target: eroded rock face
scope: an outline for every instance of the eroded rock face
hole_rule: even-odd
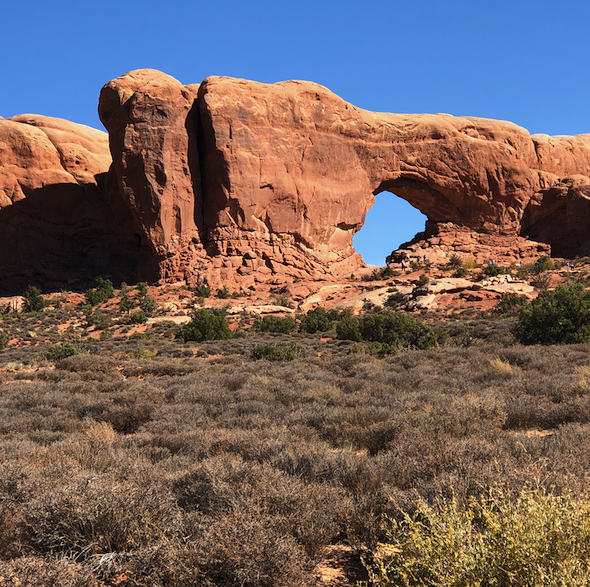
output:
[[[36,284],[45,288],[80,287],[92,282],[97,276],[105,275],[122,278],[133,276],[138,256],[129,242],[115,230],[115,225],[125,221],[124,215],[115,220],[113,209],[107,199],[104,186],[111,160],[106,133],[63,120],[35,115],[24,115],[0,121],[0,293],[21,293],[28,284]]]
[[[444,115],[402,115],[370,112],[355,107],[315,83],[292,81],[272,85],[216,76],[189,87],[156,70],[136,70],[111,81],[102,89],[98,111],[110,137],[80,125],[40,116],[22,116],[0,121],[0,244],[8,253],[0,263],[5,283],[67,283],[101,275],[154,282],[207,277],[212,285],[248,286],[252,283],[349,275],[364,264],[351,245],[378,193],[388,190],[405,199],[428,217],[426,231],[406,247],[404,254],[443,262],[454,253],[502,263],[531,260],[543,254],[570,256],[590,253],[590,135],[567,137],[531,136],[526,130],[508,122]]]
[[[429,228],[419,253],[445,260],[456,246],[466,253],[471,241],[477,245],[474,256],[520,261],[551,251],[559,255],[573,255],[589,247],[590,233],[585,220],[590,212],[590,136],[564,137],[531,136],[526,130],[508,122],[444,115],[402,115],[368,112],[352,106],[322,86],[309,82],[285,82],[272,85],[230,78],[211,77],[198,86],[184,86],[158,72],[141,69],[111,81],[102,91],[99,110],[110,133],[118,183],[132,212],[141,220],[144,234],[157,253],[160,278],[204,272],[223,281],[234,278],[264,280],[280,276],[315,278],[327,273],[348,274],[363,263],[352,247],[352,237],[361,227],[376,194],[388,190],[407,200],[429,218]],[[157,176],[167,178],[164,186]]]

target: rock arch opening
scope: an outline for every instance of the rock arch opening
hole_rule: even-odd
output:
[[[375,204],[368,210],[362,229],[353,237],[353,245],[358,253],[360,253],[367,264],[382,266],[386,263],[385,258],[401,245],[412,240],[416,234],[424,230],[427,217],[407,201],[392,192],[383,191],[375,195]]]

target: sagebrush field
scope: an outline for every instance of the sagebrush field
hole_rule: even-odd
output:
[[[405,545],[395,529],[453,503],[457,517],[494,491],[508,504],[530,489],[585,504],[590,464],[590,345],[518,346],[510,331],[514,318],[487,316],[429,324],[437,332],[438,348],[384,353],[378,345],[335,339],[335,329],[322,334],[276,334],[253,328],[238,331],[232,340],[184,342],[179,325],[161,322],[127,338],[77,339],[67,325],[79,311],[60,308],[3,317],[2,330],[8,339],[18,335],[30,345],[12,345],[0,352],[0,584],[50,586],[234,586],[255,587],[344,584],[363,579],[361,559],[369,569],[371,579],[386,585],[462,585],[458,582],[394,582],[388,544]],[[337,546],[345,547],[348,569],[330,578],[321,572]],[[524,585],[507,579],[497,585]],[[276,357],[263,349],[283,349]]]

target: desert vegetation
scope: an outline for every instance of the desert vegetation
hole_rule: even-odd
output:
[[[590,404],[590,347],[572,337],[571,344],[519,344],[516,337],[535,307],[518,297],[506,296],[495,312],[447,320],[376,310],[358,317],[319,309],[292,318],[249,320],[230,331],[224,310],[197,309],[185,326],[164,320],[139,326],[129,321],[149,292],[136,286],[94,305],[83,295],[78,306],[64,306],[57,296],[23,314],[3,314],[0,330],[7,344],[0,354],[0,576],[8,585],[121,586],[238,586],[251,587],[341,584],[359,579],[382,585],[585,585],[587,559]],[[351,568],[368,572],[328,583],[319,570],[335,547],[345,548]],[[576,284],[557,294],[575,299],[567,307],[584,307],[585,291]],[[547,294],[537,302],[568,312]],[[119,307],[126,295],[135,305]],[[533,570],[522,575],[525,558]]]

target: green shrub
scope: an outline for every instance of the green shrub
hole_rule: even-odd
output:
[[[362,341],[362,338],[359,320],[355,317],[349,315],[344,317],[336,324],[336,330],[337,338],[341,340],[350,340],[356,342]]]
[[[97,278],[94,289],[93,287],[85,291],[85,303],[89,305],[94,306],[105,302],[114,296],[114,288],[112,282],[108,279]]]
[[[141,299],[148,295],[148,288],[146,282],[139,282],[136,286],[137,291],[136,298]]]
[[[545,345],[579,343],[590,341],[590,292],[585,290],[581,284],[574,284],[568,287],[562,285],[551,291],[544,291],[533,301],[519,310],[518,317],[513,328],[513,333],[517,340],[523,344],[541,344]]]
[[[293,318],[289,317],[284,317],[266,316],[261,320],[256,321],[253,326],[253,329],[259,332],[265,332],[289,334],[294,330],[297,324]]]
[[[50,346],[46,352],[45,357],[46,355],[47,360],[54,362],[72,356],[85,352],[86,351],[77,348],[72,344],[67,342],[60,345]]]
[[[506,269],[496,264],[489,263],[489,264],[484,267],[483,269],[483,273],[487,276],[497,276],[502,274],[506,272]]]
[[[119,306],[120,311],[129,314],[130,311],[136,306],[136,302],[130,298],[128,294],[126,293],[122,295],[122,297]]]
[[[455,253],[453,253],[450,257],[449,262],[449,266],[454,267],[452,268],[457,268],[462,267],[463,263],[460,257]]]
[[[332,323],[324,307],[319,307],[308,311],[306,315],[301,321],[299,328],[300,332],[311,334],[318,332],[324,332],[328,330],[332,327]]]
[[[501,316],[515,316],[520,308],[524,306],[529,302],[526,296],[513,293],[503,293],[500,301],[493,309],[493,314]]]
[[[185,342],[190,341],[202,342],[208,340],[224,340],[232,338],[232,333],[223,311],[216,310],[200,309],[195,312],[191,321],[183,326],[177,337]]]
[[[49,304],[43,297],[39,289],[35,286],[29,285],[24,292],[24,296],[26,300],[25,311],[30,312],[39,312]]]
[[[365,281],[379,281],[387,279],[399,275],[399,272],[394,271],[391,267],[387,266],[380,269],[375,270],[368,276],[362,279]]]
[[[136,332],[132,334],[129,337],[130,340],[148,340],[149,338],[147,334],[143,332]]]
[[[373,585],[385,587],[401,586],[406,587],[430,586],[435,587],[459,586],[538,587],[587,586],[590,569],[590,503],[586,498],[576,499],[569,495],[553,496],[540,489],[524,489],[513,499],[507,491],[493,487],[487,494],[479,498],[471,498],[466,509],[462,509],[455,499],[439,498],[432,507],[420,499],[416,505],[416,512],[411,516],[402,512],[401,521],[389,520],[390,543],[383,545],[379,554],[370,561],[365,560]]]
[[[138,311],[129,315],[129,316],[128,320],[130,324],[145,324],[147,321],[147,315],[142,311]]]
[[[455,272],[453,276],[457,278],[463,278],[467,276],[468,272],[468,271],[466,268],[462,267],[458,267]]]
[[[416,319],[401,312],[385,311],[380,313],[373,313],[365,316],[361,325],[361,334],[364,341],[385,343],[399,349],[400,348],[430,349],[437,346],[437,336],[433,329],[425,325]]]
[[[546,271],[554,269],[554,264],[552,260],[547,256],[540,256],[535,262],[533,266],[533,272],[539,274],[540,274]]]
[[[423,274],[420,275],[419,281],[419,285],[423,286],[429,283],[430,279],[427,275],[423,273]]]
[[[199,297],[206,298],[210,297],[211,293],[211,289],[207,282],[201,280],[199,275],[193,289],[196,296]]]
[[[287,296],[283,295],[279,295],[274,298],[274,304],[278,306],[281,306],[287,308],[292,309],[294,306],[292,302]]]
[[[289,361],[293,360],[298,356],[303,356],[305,352],[304,348],[297,343],[290,343],[285,346],[270,344],[262,344],[255,347],[252,352],[252,356],[255,360],[264,359],[271,361]]]
[[[229,299],[231,296],[231,294],[227,287],[228,286],[223,286],[223,288],[221,288],[217,289],[216,297],[220,299]]]
[[[146,295],[141,301],[139,305],[140,309],[148,316],[154,313],[157,309],[157,304],[154,298],[148,295]]]
[[[10,336],[6,333],[4,332],[0,332],[0,350],[3,349],[7,348],[10,340]]]

